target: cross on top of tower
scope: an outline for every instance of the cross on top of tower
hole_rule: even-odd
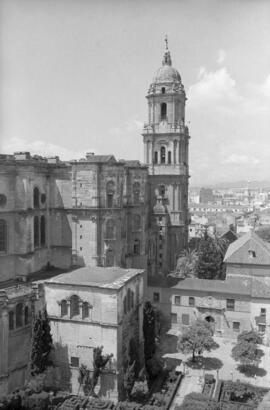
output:
[[[167,65],[171,66],[172,64],[170,53],[170,51],[168,49],[168,37],[166,33],[165,38],[165,51],[162,63],[162,65]]]

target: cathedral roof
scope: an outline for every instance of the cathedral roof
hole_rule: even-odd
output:
[[[173,67],[172,66],[172,62],[170,54],[170,50],[169,52],[168,47],[167,37],[166,40],[166,49],[163,58],[162,62],[162,66],[157,70],[156,74],[153,79],[153,83],[180,82],[181,82],[181,78],[179,72]]]
[[[63,273],[45,281],[45,283],[49,283],[67,285],[77,285],[104,288],[115,289],[119,289],[123,287],[128,281],[137,275],[142,274],[144,271],[140,269],[125,269],[117,267],[95,267],[87,266],[75,270],[68,273]]]
[[[177,82],[181,82],[181,78],[179,73],[176,69],[171,66],[167,64],[166,64],[161,67],[158,70],[156,74],[153,79],[153,83],[165,83],[170,82],[168,83],[179,81]]]

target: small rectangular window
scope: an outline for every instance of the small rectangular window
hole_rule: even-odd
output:
[[[175,313],[171,313],[171,323],[177,323],[178,322],[177,318],[177,314]]]
[[[227,299],[226,302],[226,306],[227,310],[234,311],[235,309],[235,300],[233,299]]]
[[[71,357],[71,364],[70,362],[71,367],[79,367],[79,358],[77,357]]]
[[[155,302],[159,302],[160,300],[160,293],[158,292],[154,292],[153,295],[153,301]]]
[[[182,314],[182,324],[185,325],[189,325],[189,314]]]
[[[189,306],[195,306],[195,298],[193,297],[189,297]]]
[[[82,239],[82,235],[80,235],[80,239]]]
[[[233,322],[233,331],[238,332],[240,331],[240,322]]]
[[[259,324],[258,327],[258,331],[261,333],[265,333],[266,326],[262,324]]]
[[[261,308],[261,316],[266,316],[266,308]]]
[[[181,300],[180,296],[175,296],[174,300],[175,304],[176,305],[180,305],[181,304]]]
[[[84,248],[80,247],[80,251],[84,250],[82,249]]]

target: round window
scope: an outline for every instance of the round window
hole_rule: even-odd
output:
[[[3,207],[6,205],[7,201],[7,199],[5,195],[4,194],[0,194],[0,206]]]
[[[46,194],[42,193],[44,194],[41,194],[41,202],[43,205],[46,201]]]

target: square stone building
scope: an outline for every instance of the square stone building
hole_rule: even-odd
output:
[[[264,241],[254,232],[250,231],[231,244],[228,249],[224,259],[226,266],[226,281],[216,280],[206,280],[194,278],[186,278],[170,289],[172,332],[180,334],[184,329],[198,318],[204,319],[212,324],[215,334],[226,337],[236,338],[241,331],[255,329],[261,334],[266,345],[270,345],[270,244]],[[153,298],[158,296],[153,294]]]
[[[136,352],[138,360],[143,360],[143,335],[142,330],[144,293],[145,289],[145,271],[133,269],[123,269],[115,267],[104,268],[100,267],[83,267],[69,273],[58,275],[48,280],[43,283],[43,290],[40,294],[46,304],[50,322],[54,346],[54,362],[60,371],[63,388],[69,388],[75,395],[79,392],[83,393],[83,386],[79,385],[78,379],[80,366],[85,365],[92,375],[93,368],[93,348],[103,346],[103,354],[113,354],[112,358],[102,373],[95,391],[102,397],[106,397],[116,401],[121,397],[123,386],[123,375],[129,360],[130,345],[137,346]],[[144,365],[140,361],[139,366]]]

